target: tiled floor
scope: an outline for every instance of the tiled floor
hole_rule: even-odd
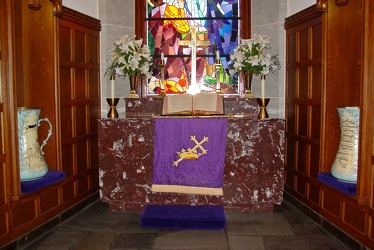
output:
[[[27,249],[49,250],[66,249],[85,249],[89,250],[120,249],[225,249],[233,250],[240,249],[252,250],[289,249],[317,250],[332,249],[342,250],[348,249],[343,243],[328,234],[316,224],[286,201],[274,214],[238,214],[226,213],[226,230],[168,230],[146,229],[140,227],[139,222],[140,213],[130,212],[112,212],[108,209],[108,205],[100,202],[96,202],[73,217],[43,238],[31,245]]]

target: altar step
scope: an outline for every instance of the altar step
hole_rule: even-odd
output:
[[[166,206],[160,205],[147,205],[140,216],[140,225],[145,228],[170,229],[179,230],[183,229],[192,230],[221,230],[225,229],[226,219],[223,206],[186,206],[170,205]]]

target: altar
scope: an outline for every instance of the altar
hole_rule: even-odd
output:
[[[223,196],[152,192],[152,170],[154,155],[154,130],[155,120],[161,108],[161,99],[126,99],[126,118],[119,118],[115,119],[103,118],[98,120],[99,134],[99,174],[100,200],[107,203],[112,211],[142,211],[146,205],[219,205],[224,207],[225,211],[245,213],[266,213],[273,212],[274,205],[279,204],[283,201],[284,139],[285,121],[279,118],[257,119],[258,107],[255,99],[231,98],[225,99],[225,112],[228,118],[225,152],[223,188]],[[190,118],[194,119],[210,119],[208,118]]]

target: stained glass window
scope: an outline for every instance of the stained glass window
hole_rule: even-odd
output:
[[[192,48],[188,46],[195,33],[197,42],[202,41],[209,42],[209,45],[197,45],[196,50],[196,82],[202,91],[215,91],[216,87],[215,64],[216,55],[218,50],[222,65],[220,72],[220,83],[221,91],[226,95],[235,95],[239,93],[240,89],[240,85],[236,76],[229,76],[228,71],[228,66],[230,63],[230,55],[238,43],[238,39],[241,30],[240,3],[238,0],[146,0],[145,29],[147,40],[147,44],[150,48],[154,58],[153,63],[153,75],[147,84],[146,91],[148,96],[157,94],[160,90],[160,71],[161,53],[164,53],[165,74],[164,72],[165,86],[165,92],[169,94],[184,93],[193,79],[191,79],[192,58],[191,54]]]

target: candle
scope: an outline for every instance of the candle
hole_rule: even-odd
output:
[[[164,64],[164,53],[162,51],[161,56],[161,63]]]
[[[111,98],[114,98],[114,87],[115,79],[115,75],[113,74],[110,79],[111,79]]]
[[[261,98],[264,99],[265,97],[265,75],[261,75]]]
[[[220,53],[218,49],[216,51],[216,60],[220,60]]]

